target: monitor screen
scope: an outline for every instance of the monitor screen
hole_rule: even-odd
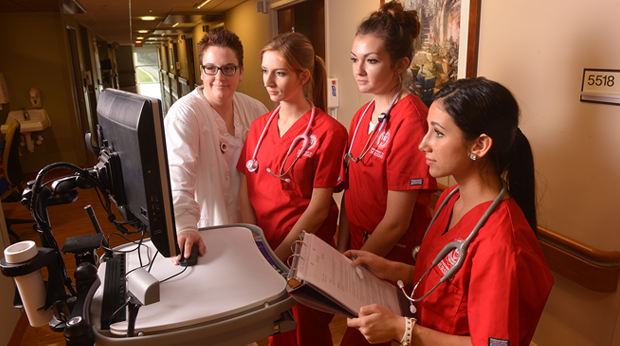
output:
[[[127,221],[132,221],[149,235],[157,250],[165,257],[175,256],[179,253],[176,234],[166,151],[161,101],[150,97],[113,89],[106,89],[101,92],[97,108],[98,122],[97,133],[99,145],[99,161],[97,168],[99,178],[103,183],[109,196],[114,202],[122,217]]]

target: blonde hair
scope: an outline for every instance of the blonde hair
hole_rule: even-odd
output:
[[[310,74],[310,79],[304,85],[304,92],[305,96],[311,99],[315,105],[325,111],[327,108],[327,78],[325,65],[323,61],[320,57],[316,56],[312,45],[309,39],[301,33],[289,32],[274,37],[261,51],[260,55],[262,59],[265,52],[270,51],[275,51],[279,52],[291,69],[300,72],[308,70]]]

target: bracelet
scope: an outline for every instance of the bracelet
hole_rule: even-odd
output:
[[[405,332],[400,342],[401,346],[411,346],[412,344],[412,334],[414,326],[416,322],[416,318],[409,318],[405,317],[406,327]]]

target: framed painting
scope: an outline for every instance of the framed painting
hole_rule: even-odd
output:
[[[447,82],[460,78],[477,76],[477,59],[481,0],[402,0],[406,10],[416,10],[422,26],[418,49],[409,69],[411,79],[408,88],[422,99],[425,104],[430,105],[434,94],[438,90]]]

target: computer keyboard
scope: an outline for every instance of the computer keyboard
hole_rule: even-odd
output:
[[[126,296],[126,287],[125,270],[126,266],[125,259],[125,254],[121,253],[106,261],[104,287],[103,292],[101,318],[101,330],[109,330],[110,324],[126,320],[125,309],[121,309],[114,317],[112,314],[125,304]]]

